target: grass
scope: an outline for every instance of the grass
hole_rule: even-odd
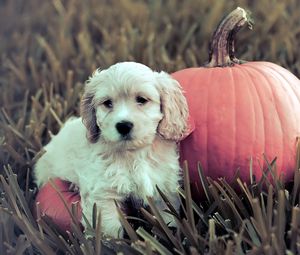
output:
[[[35,190],[28,189],[24,191],[20,189],[16,176],[8,166],[6,170],[6,179],[1,175],[2,201],[0,208],[0,244],[0,254],[84,254],[88,255],[97,254],[114,254],[120,252],[127,254],[249,254],[296,254],[300,253],[299,240],[300,214],[299,201],[299,190],[300,170],[295,171],[294,182],[288,187],[279,179],[273,180],[273,185],[266,181],[264,177],[260,180],[247,185],[240,180],[238,175],[232,184],[228,184],[225,179],[212,180],[207,177],[207,184],[203,187],[210,196],[199,203],[192,202],[189,186],[189,177],[187,167],[184,168],[184,189],[179,189],[179,193],[182,198],[182,214],[178,214],[164,194],[159,191],[168,208],[168,212],[175,217],[178,229],[170,229],[163,221],[152,199],[148,197],[149,209],[140,209],[140,219],[127,216],[119,210],[120,219],[127,233],[127,238],[118,240],[102,238],[100,234],[101,227],[99,223],[101,216],[94,207],[94,219],[87,231],[90,233],[88,239],[81,231],[78,222],[74,219],[72,225],[72,232],[64,233],[45,216],[39,216],[37,222],[32,215],[30,209],[33,203]],[[143,221],[136,230],[132,227],[135,220]],[[273,172],[276,167],[276,161],[265,170]],[[238,186],[237,190],[232,190],[231,185]],[[76,212],[75,207],[70,214]]]
[[[238,58],[248,60],[267,60],[284,66],[299,76],[300,72],[300,60],[298,56],[300,29],[300,11],[296,0],[227,1],[223,0],[185,0],[148,1],[128,0],[87,0],[83,1],[67,0],[40,1],[36,0],[2,0],[0,4],[0,111],[0,172],[1,176],[0,235],[0,254],[97,254],[101,253],[148,254],[157,253],[172,254],[299,254],[299,163],[295,168],[295,180],[289,185],[275,179],[271,185],[265,179],[246,185],[237,178],[229,185],[224,179],[214,180],[202,177],[207,196],[202,201],[192,202],[188,186],[178,192],[182,195],[183,210],[182,215],[175,215],[179,228],[175,230],[169,229],[161,220],[150,198],[150,210],[141,209],[141,216],[145,223],[119,213],[129,236],[126,240],[108,240],[92,234],[87,241],[74,221],[73,233],[61,233],[46,216],[35,222],[30,211],[36,191],[32,182],[31,171],[42,150],[42,146],[57,132],[64,121],[72,115],[78,115],[78,108],[84,82],[97,67],[105,68],[118,61],[131,60],[141,62],[155,69],[171,72],[187,67],[203,65],[207,60],[209,38],[222,17],[238,5],[252,11],[255,22],[253,31],[242,30],[237,37]],[[95,211],[95,219],[90,228],[91,233],[100,228]],[[269,165],[270,172],[276,161]],[[176,214],[170,205],[170,213]],[[231,186],[238,187],[234,191]],[[185,179],[188,184],[187,173]]]

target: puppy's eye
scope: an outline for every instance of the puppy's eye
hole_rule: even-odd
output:
[[[113,106],[112,100],[109,99],[109,100],[104,101],[103,104],[106,108],[110,109],[114,107]]]
[[[136,97],[136,101],[139,105],[143,105],[147,103],[148,101],[146,98],[139,96]]]

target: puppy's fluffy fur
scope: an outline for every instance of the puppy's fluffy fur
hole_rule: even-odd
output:
[[[85,91],[81,103],[81,118],[73,118],[67,121],[61,130],[45,147],[46,152],[38,161],[35,167],[35,179],[38,186],[42,186],[50,178],[58,177],[77,184],[80,188],[81,204],[84,213],[91,221],[93,204],[96,203],[101,212],[102,218],[102,231],[106,234],[116,237],[122,235],[122,230],[115,206],[114,200],[121,201],[129,195],[133,195],[147,203],[146,196],[152,196],[161,211],[165,208],[156,189],[156,185],[177,204],[176,190],[180,176],[180,170],[176,142],[185,135],[188,112],[187,104],[178,82],[163,72],[158,73],[141,64],[130,62],[122,62],[114,65],[105,70],[96,70],[86,83]],[[173,221],[169,215],[162,212],[164,219],[168,222]],[[121,128],[116,127],[121,124]]]

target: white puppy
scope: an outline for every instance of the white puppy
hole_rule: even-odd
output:
[[[97,70],[87,82],[81,104],[81,118],[73,118],[67,121],[61,130],[45,147],[46,152],[38,161],[35,167],[36,184],[40,187],[50,179],[57,177],[75,183],[80,188],[81,204],[84,213],[90,221],[94,202],[101,211],[102,219],[102,231],[106,234],[116,237],[122,235],[122,229],[115,206],[114,200],[121,201],[130,195],[143,200],[146,205],[148,196],[153,196],[161,212],[164,207],[156,188],[156,184],[176,205],[176,190],[180,176],[180,169],[176,142],[182,138],[186,131],[188,112],[187,104],[180,87],[179,83],[164,72],[158,73],[141,64],[133,62],[122,62],[114,65],[105,70]],[[166,213],[162,212],[164,218],[166,222],[172,221],[172,217]]]

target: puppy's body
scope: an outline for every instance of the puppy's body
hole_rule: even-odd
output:
[[[130,195],[140,198],[145,202],[147,201],[146,196],[152,196],[156,201],[161,200],[154,185],[158,185],[171,199],[174,197],[179,178],[179,172],[178,157],[176,151],[176,146],[173,142],[163,141],[161,138],[157,137],[152,145],[137,151],[120,151],[116,154],[109,151],[105,145],[101,141],[97,143],[89,143],[86,137],[86,130],[80,117],[68,121],[60,131],[45,148],[46,152],[36,165],[36,174],[37,184],[41,185],[46,182],[50,178],[58,177],[77,184],[80,188],[80,192],[82,199],[82,204],[83,212],[90,220],[92,211],[93,203],[96,203],[102,212],[103,219],[106,223],[103,227],[103,232],[115,236],[117,235],[121,226],[117,218],[115,210],[114,199],[120,201]],[[52,171],[45,171],[50,168]],[[106,204],[105,213],[103,210]]]
[[[164,108],[169,102],[162,106],[163,97],[178,93],[178,84],[171,78],[165,74],[159,74],[140,64],[134,63],[121,63],[94,75],[87,84],[86,91],[82,101],[82,118],[75,118],[68,120],[60,131],[45,148],[46,152],[38,161],[35,168],[36,183],[41,186],[51,178],[58,177],[77,184],[80,188],[81,204],[84,213],[91,221],[93,204],[96,203],[101,212],[102,218],[102,232],[116,237],[122,235],[122,230],[115,206],[115,200],[120,201],[130,195],[140,198],[146,203],[148,195],[154,198],[160,210],[164,209],[156,188],[156,184],[176,205],[177,198],[176,194],[180,173],[176,143],[170,139],[166,139],[163,137],[174,136],[176,141],[184,133],[186,126],[186,104],[183,98],[173,113],[182,114],[171,126],[162,126],[166,118],[171,118],[168,112],[173,110]],[[162,214],[168,223],[172,218],[167,214]],[[171,87],[165,90],[166,95],[162,95],[163,86]],[[173,104],[178,100],[176,96],[174,100]],[[167,120],[167,124],[171,122],[171,120]],[[160,83],[159,79],[165,83]]]

